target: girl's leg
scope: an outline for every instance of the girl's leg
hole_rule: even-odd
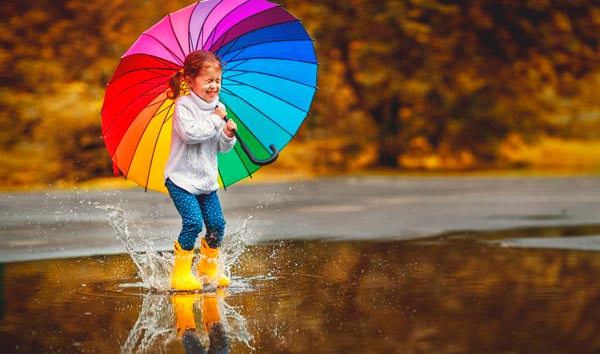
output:
[[[219,256],[220,252],[219,248],[222,242],[226,223],[224,218],[216,191],[204,196],[199,197],[202,212],[207,230],[205,238],[201,242],[201,257],[198,266],[198,272],[203,275],[203,278],[207,283],[219,286],[230,286],[230,280],[228,276],[224,274],[219,263]]]
[[[207,195],[203,195],[198,197],[202,214],[206,228],[206,232],[205,239],[210,248],[219,248],[221,245],[225,229],[226,222],[223,214],[218,196],[216,191],[215,191]]]
[[[170,180],[168,178],[165,184],[169,192],[171,198],[182,219],[182,229],[178,237],[178,241],[182,249],[187,250],[193,250],[198,234],[202,231],[203,219],[198,200],[196,196],[177,186]]]

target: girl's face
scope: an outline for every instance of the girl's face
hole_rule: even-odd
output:
[[[190,88],[194,93],[205,101],[210,103],[217,97],[220,91],[221,87],[222,74],[222,70],[215,66],[211,66],[211,67],[201,70],[199,74],[190,80]]]

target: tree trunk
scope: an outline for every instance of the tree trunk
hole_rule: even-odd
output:
[[[401,144],[399,134],[401,128],[401,124],[397,118],[401,105],[399,100],[395,98],[390,98],[379,105],[370,112],[374,117],[374,121],[379,125],[377,128],[379,138],[378,141],[378,166],[389,168],[398,168],[398,163],[397,158],[401,152]]]
[[[394,152],[387,150],[380,138],[379,145],[379,153],[377,163],[378,166],[386,168],[395,168],[399,167],[397,159],[398,157]]]

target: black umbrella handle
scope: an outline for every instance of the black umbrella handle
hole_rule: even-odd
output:
[[[279,152],[275,145],[272,144],[268,147],[273,151],[270,157],[266,159],[262,160],[257,159],[236,132],[234,134],[240,144],[240,145],[253,164],[263,166],[268,165],[276,161],[279,155]]]
[[[268,147],[272,150],[272,154],[269,158],[262,160],[257,159],[253,154],[249,148],[243,141],[238,134],[237,131],[234,131],[234,135],[242,148],[253,164],[263,166],[268,165],[276,161],[279,155],[279,152],[275,145],[272,144]],[[226,122],[229,119],[225,118]]]

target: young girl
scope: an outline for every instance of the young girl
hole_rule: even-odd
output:
[[[196,240],[204,224],[206,228],[206,235],[201,241],[201,259],[197,270],[203,281],[220,286],[229,286],[230,280],[217,268],[219,251],[225,228],[225,221],[217,194],[218,186],[217,153],[230,151],[236,142],[234,135],[237,126],[233,120],[226,121],[226,108],[219,101],[218,95],[221,87],[222,67],[218,58],[210,51],[193,51],[185,58],[183,69],[172,76],[169,82],[171,90],[169,98],[176,99],[173,121],[173,130],[170,154],[165,169],[165,184],[176,208],[182,219],[182,229],[174,246],[175,257],[171,285],[174,290],[191,291],[202,289],[202,281],[193,276],[191,268]],[[180,92],[186,85],[190,94],[180,96]]]

